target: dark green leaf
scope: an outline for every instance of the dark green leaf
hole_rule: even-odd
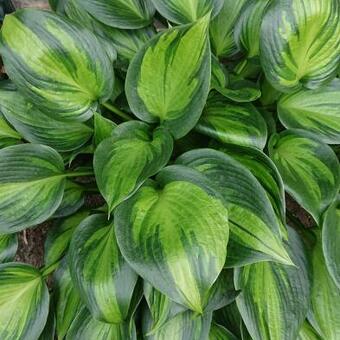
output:
[[[18,242],[17,235],[15,234],[0,234],[0,263],[2,263],[9,262],[13,260],[17,251],[18,246]]]

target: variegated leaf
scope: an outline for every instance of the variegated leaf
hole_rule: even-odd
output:
[[[8,90],[2,87],[0,82],[0,111],[5,117],[20,134],[24,139],[32,143],[47,145],[58,151],[63,152],[71,151],[77,149],[86,143],[91,137],[93,132],[91,128],[83,123],[75,122],[69,122],[61,121],[47,115],[31,104],[22,94],[15,90]]]
[[[222,195],[229,212],[230,238],[228,246],[228,254],[226,266],[230,267],[235,266],[240,266],[251,263],[270,260],[280,262],[286,264],[291,264],[291,260],[282,243],[280,233],[280,227],[272,207],[266,193],[254,176],[241,164],[221,152],[210,149],[197,149],[183,154],[177,161],[177,163],[189,166],[199,171],[209,180],[210,186]]]
[[[313,133],[322,141],[328,144],[340,144],[340,79],[336,79],[320,89],[312,90],[302,89],[296,92],[282,96],[279,101],[278,106],[278,111],[280,120],[283,125],[288,128],[294,128],[307,130]]]
[[[104,117],[100,114],[95,112],[94,117],[94,141],[96,146],[98,146],[103,140],[112,136],[113,130],[118,126],[112,121]]]
[[[334,77],[340,60],[340,4],[338,0],[302,0],[298,1],[292,0],[273,0],[265,15],[262,23],[260,43],[261,55],[261,63],[267,78],[275,88],[285,92],[296,90],[304,86],[311,89],[317,88],[326,83]]]
[[[340,246],[339,248],[340,240],[340,196],[338,196],[337,200],[331,205],[325,213],[323,221],[322,232],[322,239],[323,251],[327,268],[336,285],[340,288]]]
[[[220,142],[248,146],[252,146],[261,149],[263,149],[266,143],[267,137],[267,128],[265,120],[262,116],[252,104],[238,104],[232,103],[219,96],[216,96],[208,101],[201,118],[196,128],[200,132],[214,138]]]
[[[130,121],[122,124],[115,128],[111,138],[105,139],[97,148],[94,155],[94,168],[98,187],[109,207],[109,214],[113,209],[130,196],[140,187],[147,178],[154,175],[167,164],[171,156],[173,149],[173,142],[172,137],[166,129],[160,128],[153,130],[148,124],[137,121]]]
[[[50,217],[51,217],[61,203],[64,191],[65,182],[64,165],[61,156],[54,150],[46,146],[31,144],[24,144],[20,145],[12,146],[0,150],[0,233],[12,233],[35,225],[43,222]]]
[[[235,25],[244,5],[246,4],[248,0],[224,0],[224,3],[222,9],[218,15],[212,21],[210,25],[210,35],[213,53],[218,57],[226,57],[234,54],[237,50],[233,34]]]
[[[32,267],[24,264],[16,263],[0,264],[0,338],[4,340],[16,340],[20,339],[31,340],[36,340],[44,328],[48,316],[49,306],[49,295],[47,287],[42,277],[38,271]]]
[[[239,18],[235,27],[234,34],[235,40],[237,45],[240,50],[244,52],[247,58],[254,58],[259,56],[260,52],[260,31],[263,17],[267,8],[271,1],[272,0],[249,0],[246,5]]]
[[[7,73],[18,88],[35,104],[43,111],[58,119],[63,119],[71,121],[83,121],[90,118],[97,106],[98,101],[106,101],[112,93],[114,76],[111,61],[96,37],[89,31],[83,29],[66,19],[51,12],[34,9],[24,9],[7,16],[1,30],[0,52],[2,55]]]
[[[151,334],[150,335],[150,331],[152,326],[152,319],[151,315],[149,311],[145,311],[143,315],[143,331],[145,340],[167,340],[171,339],[182,340],[204,340],[208,339],[212,317],[212,313],[208,313],[203,315],[198,315],[190,311],[187,311],[179,314],[172,319],[156,332]]]
[[[311,309],[308,318],[315,329],[319,332],[323,339],[332,340],[338,340],[340,336],[340,289],[334,282],[328,271],[323,253],[322,244],[321,233],[317,232],[317,242],[312,254],[313,274],[311,301]]]
[[[211,326],[209,336],[209,340],[237,340],[237,337],[234,335],[228,330],[222,326],[219,325],[215,323],[212,323]]]
[[[9,262],[13,260],[17,251],[18,246],[18,242],[17,235],[15,234],[0,234],[0,263],[2,263]]]
[[[21,137],[8,123],[5,119],[1,113],[1,108],[0,110],[0,149],[9,146],[17,144],[20,141]],[[1,82],[0,85],[1,87]]]
[[[180,138],[187,134],[196,124],[203,110],[210,88],[211,64],[211,58],[208,34],[209,16],[205,16],[194,24],[185,26],[179,26],[166,31],[152,39],[139,51],[130,64],[126,80],[126,95],[132,111],[137,117],[149,123],[154,123],[158,122],[169,129],[176,138]]]
[[[62,259],[62,257],[66,254],[74,231],[83,220],[89,215],[89,211],[84,210],[64,219],[56,219],[51,227],[48,231],[47,236],[44,247],[44,262],[46,266],[52,265]]]
[[[107,216],[103,214],[97,214],[86,218],[77,228],[73,234],[68,256],[71,274],[75,285],[87,307],[94,318],[100,321],[111,323],[118,323],[122,322],[127,318],[131,300],[138,276],[131,268],[122,256],[118,248],[115,235],[113,223],[107,220]]]
[[[298,235],[294,230],[290,228],[287,248],[291,257],[296,265],[296,267],[268,262],[259,263],[235,269],[235,288],[242,290],[236,300],[238,308],[252,339],[257,340],[273,340],[296,339],[298,335],[300,328],[306,317],[309,306],[310,296],[310,288],[308,264],[307,256],[303,244]]]
[[[220,11],[223,5],[223,0],[189,0],[185,1],[179,0],[151,0],[159,13],[164,17],[169,20],[175,23],[180,24],[185,24],[194,22],[208,14],[211,13],[212,17],[215,17]]]
[[[271,141],[270,152],[270,156],[276,165],[283,179],[286,190],[290,193],[297,202],[312,215],[316,222],[320,222],[321,215],[332,202],[335,198],[338,192],[340,183],[340,170],[339,162],[334,152],[330,147],[316,139],[310,134],[301,130],[286,130],[278,135],[274,135]]]
[[[205,298],[222,270],[225,262],[229,231],[227,210],[223,205],[219,197],[209,186],[205,178],[198,172],[184,166],[171,166],[162,170],[157,176],[157,182],[149,181],[137,191],[135,195],[116,208],[115,219],[117,240],[123,255],[138,274],[148,281],[157,289],[174,301],[187,307],[197,312],[202,313],[205,303]]]
[[[300,329],[299,334],[297,340],[322,340],[321,338],[313,328],[307,321],[305,321]]]
[[[109,26],[125,29],[135,29],[144,27],[150,24],[152,21],[155,10],[152,4],[151,0],[76,0],[77,5],[82,7],[88,11],[96,19]]]
[[[136,331],[134,321],[115,324],[101,322],[93,318],[90,313],[87,309],[83,307],[77,315],[73,322],[65,340],[73,340],[77,339],[86,340],[94,340],[92,339],[101,340],[137,340]]]

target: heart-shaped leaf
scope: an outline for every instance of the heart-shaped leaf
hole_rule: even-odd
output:
[[[15,234],[0,234],[0,263],[2,263],[9,262],[13,260],[17,251],[18,246],[18,242],[17,235]]]
[[[290,255],[297,267],[290,266],[269,262],[258,263],[235,269],[235,288],[242,290],[236,300],[243,320],[253,340],[264,340],[268,339],[272,340],[293,339],[297,338],[300,328],[306,317],[309,306],[310,290],[310,285],[308,273],[308,263],[303,244],[298,235],[293,229],[289,228],[289,243],[287,247]]]
[[[279,224],[269,200],[264,190],[253,175],[243,166],[238,162],[222,153],[211,149],[197,149],[183,154],[177,161],[177,163],[192,167],[203,174],[210,182],[211,187],[222,195],[228,208],[229,213],[230,239],[228,246],[228,254],[226,266],[238,266],[265,260],[272,260],[287,264],[292,264],[289,256],[283,246],[280,236],[280,229]]]
[[[12,146],[0,150],[0,233],[12,233],[35,225],[43,222],[51,216],[56,211],[62,200],[65,183],[64,165],[61,156],[54,150],[46,146],[31,144],[24,144],[20,145]]]
[[[258,149],[263,149],[266,143],[267,137],[267,128],[265,120],[253,105],[249,104],[235,104],[225,100],[219,96],[216,96],[208,101],[207,105],[204,110],[203,114],[197,126],[198,131],[216,139],[221,142],[226,143],[257,147]]]
[[[159,122],[170,130],[173,135],[177,138],[183,137],[195,126],[203,110],[210,88],[211,64],[211,58],[208,35],[209,16],[205,16],[192,25],[180,26],[170,29],[150,40],[137,54],[130,64],[126,80],[126,95],[132,111],[137,117],[149,123]]]
[[[118,205],[132,194],[140,187],[147,178],[154,175],[167,164],[171,156],[173,147],[173,140],[167,129],[159,128],[153,131],[151,127],[142,122],[133,121],[121,124],[113,132],[113,137],[103,141],[96,150],[94,156],[94,166],[97,184],[109,207],[109,213]]]
[[[188,1],[176,0],[152,0],[153,3],[157,10],[162,16],[175,23],[180,24],[185,24],[194,22],[208,14],[211,13],[212,17],[214,17],[218,14],[221,9],[223,5],[223,0],[192,0]]]
[[[124,321],[128,315],[129,308],[133,293],[137,280],[137,275],[126,262],[119,251],[112,222],[108,221],[104,214],[91,215],[78,226],[73,235],[69,251],[69,262],[71,274],[75,285],[79,291],[82,299],[86,304],[93,317],[101,321],[112,323],[119,323]]]
[[[298,1],[290,0],[273,1],[267,11],[262,22],[260,43],[261,55],[261,63],[267,78],[275,88],[284,92],[288,92],[299,89],[303,86],[313,89],[325,84],[335,76],[340,58],[340,5],[338,0],[304,0]]]
[[[248,0],[225,0],[222,8],[218,15],[211,21],[210,28],[210,35],[213,53],[218,57],[226,57],[231,55],[235,53],[237,49],[234,38],[234,28],[238,18],[244,6]]]
[[[71,121],[84,121],[91,117],[99,101],[106,101],[112,93],[114,76],[111,61],[96,37],[90,32],[81,28],[68,20],[51,12],[34,9],[24,9],[7,16],[4,21],[1,32],[0,51],[2,55],[7,73],[18,88],[41,110],[51,115],[57,119],[63,119]]]
[[[94,18],[109,26],[125,29],[135,29],[145,27],[151,23],[155,10],[152,4],[151,0],[76,0],[77,5],[82,7],[88,11]]]
[[[194,170],[181,166],[172,166],[162,170],[157,177],[157,182],[150,181],[138,190],[136,194],[117,208],[115,218],[117,240],[123,255],[140,276],[149,282],[157,289],[178,303],[200,313],[204,309],[205,298],[224,266],[229,232],[227,211],[215,192],[209,188],[204,177]]]
[[[93,132],[91,128],[82,123],[76,122],[66,122],[55,119],[45,114],[28,102],[22,94],[15,90],[8,90],[2,87],[0,82],[0,111],[5,117],[20,134],[23,138],[32,143],[47,145],[58,151],[63,152],[71,151],[79,148],[91,138]]]
[[[48,316],[49,308],[49,295],[47,287],[43,279],[38,271],[32,267],[24,264],[14,263],[0,264],[0,339],[14,340],[21,339],[33,340],[37,339],[43,330]]]
[[[320,89],[312,90],[302,89],[296,92],[282,96],[279,101],[278,106],[278,111],[280,120],[283,125],[288,128],[294,128],[307,130],[313,133],[322,141],[328,144],[340,144],[340,79],[336,79]]]
[[[300,205],[312,215],[317,223],[319,223],[321,215],[324,211],[333,201],[338,193],[340,181],[339,162],[335,154],[331,148],[316,139],[311,135],[301,130],[288,130],[272,137],[271,141],[270,156],[276,165],[283,179],[286,189]]]
[[[340,242],[340,197],[338,196],[337,200],[331,205],[325,213],[323,222],[322,231],[322,237],[323,249],[326,265],[331,276],[336,284],[340,288],[340,250],[339,246]]]
[[[339,322],[340,318],[340,289],[334,282],[327,269],[326,263],[323,255],[321,234],[317,232],[317,242],[312,254],[313,274],[311,301],[311,309],[308,318],[316,330],[322,335],[322,339],[333,340],[339,339],[340,335],[340,326]]]

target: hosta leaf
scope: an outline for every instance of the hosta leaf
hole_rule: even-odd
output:
[[[78,226],[73,235],[69,251],[69,261],[71,274],[75,285],[79,291],[82,299],[86,304],[93,317],[101,321],[112,323],[118,323],[123,321],[127,317],[132,296],[137,280],[137,275],[126,262],[119,251],[116,241],[113,223],[107,220],[107,216],[103,214],[91,215]]]
[[[0,110],[0,148],[16,144],[20,141],[21,137],[12,127],[10,127],[8,123],[4,118],[1,113],[1,107]],[[1,106],[1,100],[0,102],[0,108]]]
[[[239,49],[245,52],[247,58],[253,58],[259,56],[260,52],[259,50],[260,46],[260,33],[261,25],[265,11],[272,0],[250,0],[247,4],[240,17],[235,27],[234,35],[236,43]]]
[[[335,154],[329,146],[313,138],[313,136],[300,130],[288,130],[278,135],[274,136],[271,141],[270,155],[280,172],[284,182],[286,189],[300,205],[312,215],[318,224],[320,221],[320,216],[334,199],[338,193],[340,180],[339,171],[339,163]]]
[[[296,339],[299,340],[322,340],[321,338],[307,321],[305,321],[300,329],[298,338]]]
[[[111,62],[104,49],[92,33],[77,26],[66,19],[51,12],[34,9],[23,9],[6,17],[2,28],[0,49],[7,73],[18,88],[35,104],[43,111],[50,114],[57,119],[62,119],[72,121],[83,121],[91,117],[99,101],[106,101],[112,93],[114,76]]]
[[[0,110],[5,117],[14,127],[20,134],[23,138],[32,143],[48,145],[61,152],[71,151],[80,147],[88,141],[92,135],[92,129],[83,123],[75,122],[64,122],[53,118],[45,114],[28,102],[24,96],[17,91],[7,90],[0,87]]]
[[[18,246],[18,242],[17,235],[15,234],[0,234],[0,263],[10,262],[14,259]]]
[[[308,317],[315,329],[319,331],[323,339],[332,340],[338,340],[340,336],[340,288],[336,286],[327,269],[322,249],[321,235],[319,233],[318,237],[318,241],[312,255],[313,271],[312,291],[311,300],[311,309],[310,314]]]
[[[155,10],[150,0],[76,0],[77,5],[81,6],[89,12],[96,19],[109,26],[127,29],[135,29],[144,27],[151,23]]]
[[[310,288],[308,273],[308,263],[303,244],[298,235],[293,229],[289,229],[289,253],[297,267],[290,266],[269,262],[254,264],[240,268],[235,269],[235,288],[242,290],[236,300],[243,320],[253,340],[264,340],[268,339],[273,340],[296,339],[300,328],[306,317],[309,306]]]
[[[94,117],[94,140],[96,145],[98,146],[103,140],[112,136],[113,130],[118,126],[114,122],[104,117],[100,114],[95,112]]]
[[[329,207],[325,214],[322,229],[322,237],[323,249],[326,265],[331,276],[336,284],[340,288],[340,250],[339,246],[340,242],[340,197],[338,196],[337,200]]]
[[[220,63],[218,59],[212,54],[211,65],[211,89],[225,88],[229,83],[229,75],[227,70],[224,65]]]
[[[326,83],[335,76],[340,58],[340,4],[338,0],[304,0],[300,1],[288,0],[274,0],[268,9],[262,22],[260,43],[261,53],[261,62],[267,78],[276,89],[287,92],[299,89],[302,85],[308,88],[316,88]]]
[[[173,140],[167,129],[159,128],[153,131],[151,127],[142,122],[133,121],[121,124],[113,132],[113,137],[103,141],[96,150],[94,156],[94,166],[97,183],[100,191],[104,197],[109,207],[109,213],[118,205],[132,194],[149,177],[154,175],[167,164],[171,156],[173,148]]]
[[[49,296],[47,287],[40,274],[37,270],[30,266],[17,263],[0,264],[0,338],[6,340],[16,340],[21,339],[30,340],[34,340],[38,338],[44,327],[48,316],[49,304]]]
[[[207,16],[191,25],[175,27],[153,38],[139,51],[130,64],[126,80],[126,95],[132,111],[137,117],[149,123],[159,122],[170,130],[176,138],[183,137],[195,126],[206,102],[210,86],[211,64],[211,57],[207,31],[209,23],[209,16]]]
[[[56,211],[62,200],[65,183],[64,167],[62,159],[58,153],[52,149],[46,146],[30,144],[21,144],[23,145],[11,146],[0,150],[0,210],[1,214],[0,225],[0,233],[12,233],[35,225],[41,223],[50,217]]]
[[[90,313],[87,309],[83,307],[77,315],[73,322],[69,331],[66,337],[66,340],[73,340],[77,339],[86,340],[94,340],[92,339],[101,340],[137,340],[135,326],[133,321],[130,323],[126,322],[115,324],[101,322],[93,318]]]
[[[211,12],[212,17],[214,17],[218,14],[221,9],[223,5],[223,0],[191,0],[187,1],[177,0],[152,0],[153,3],[157,10],[162,16],[171,21],[178,24],[183,24],[190,23],[194,22],[203,17]]]
[[[253,146],[263,150],[266,143],[267,135],[267,128],[265,120],[252,104],[235,104],[227,101],[220,97],[216,97],[209,101],[197,126],[198,131],[216,139],[221,142],[249,146]]]
[[[53,300],[53,295],[52,298],[50,300],[49,312],[47,320],[44,328],[38,339],[39,340],[55,340],[56,324],[55,312],[54,311],[55,308]]]
[[[209,335],[209,340],[237,340],[237,337],[234,335],[228,330],[222,326],[212,322]]]
[[[73,214],[77,211],[84,205],[85,199],[85,190],[82,186],[70,181],[66,181],[65,189],[62,201],[56,212],[54,213],[53,217],[55,218],[66,217]]]
[[[204,340],[208,339],[210,328],[211,321],[212,317],[212,313],[208,313],[203,315],[196,315],[192,312],[188,311],[181,313],[176,316],[155,333],[149,335],[152,325],[152,319],[150,314],[147,310],[143,315],[143,331],[145,340],[166,340],[170,339],[183,340]]]
[[[265,260],[272,260],[281,262],[287,264],[292,264],[289,256],[283,246],[280,236],[279,224],[269,200],[264,190],[254,176],[243,166],[238,162],[222,153],[211,149],[198,149],[183,154],[177,161],[177,163],[189,166],[201,172],[210,180],[210,185],[223,196],[229,212],[230,238],[228,249],[227,266],[238,266]]]
[[[68,266],[64,260],[62,264],[54,274],[53,277],[54,281],[55,297],[56,307],[55,305],[56,315],[56,327],[58,339],[64,339],[73,321],[83,306],[83,304],[81,300],[78,292],[75,288],[72,282]]]
[[[296,92],[282,96],[279,101],[278,106],[278,111],[280,120],[285,127],[290,128],[299,128],[312,132],[322,141],[328,144],[340,144],[340,79],[336,79],[327,85],[319,89],[311,90],[302,89]]]
[[[46,266],[49,266],[57,262],[65,255],[68,248],[74,231],[77,226],[89,215],[89,211],[81,211],[73,215],[64,219],[59,219],[55,220],[53,225],[48,231],[44,249],[44,261]]]
[[[244,147],[236,145],[224,145],[217,148],[238,161],[248,168],[257,179],[265,190],[277,215],[281,218],[282,222],[285,223],[285,213],[286,215],[285,203],[284,188],[282,179],[274,163],[266,154],[259,150],[254,148]]]
[[[205,180],[198,172],[182,166],[172,166],[162,170],[158,175],[156,183],[150,181],[138,190],[136,194],[117,208],[115,218],[117,240],[123,255],[140,276],[149,282],[157,289],[175,301],[195,311],[201,313],[204,307],[205,297],[220,273],[224,265],[229,232],[227,211],[214,191],[210,189]]]
[[[212,49],[215,55],[219,57],[225,57],[235,53],[237,49],[234,38],[233,33],[235,25],[244,5],[246,4],[248,0],[241,0],[237,1],[233,0],[224,0],[224,4],[219,14],[212,21],[210,25],[210,34]]]
[[[95,33],[98,37],[103,38],[103,42],[109,50],[113,47],[116,49],[119,59],[124,59],[131,60],[136,53],[156,32],[150,27],[132,30],[120,29],[108,26],[97,20],[84,9],[82,5],[83,2],[78,0],[68,0],[65,9],[67,16],[74,21],[79,23]]]

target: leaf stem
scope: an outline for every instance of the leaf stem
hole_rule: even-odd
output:
[[[50,265],[46,267],[44,267],[40,269],[41,273],[41,274],[44,279],[57,269],[61,262],[61,260],[57,262]]]
[[[66,173],[66,176],[69,177],[74,177],[89,176],[93,176],[94,174],[94,172],[92,171],[78,171],[80,172],[74,171],[76,172],[70,172]]]
[[[114,113],[121,118],[126,121],[134,120],[133,119],[133,118],[113,105],[107,102],[105,103],[102,104],[102,105],[112,112]]]

